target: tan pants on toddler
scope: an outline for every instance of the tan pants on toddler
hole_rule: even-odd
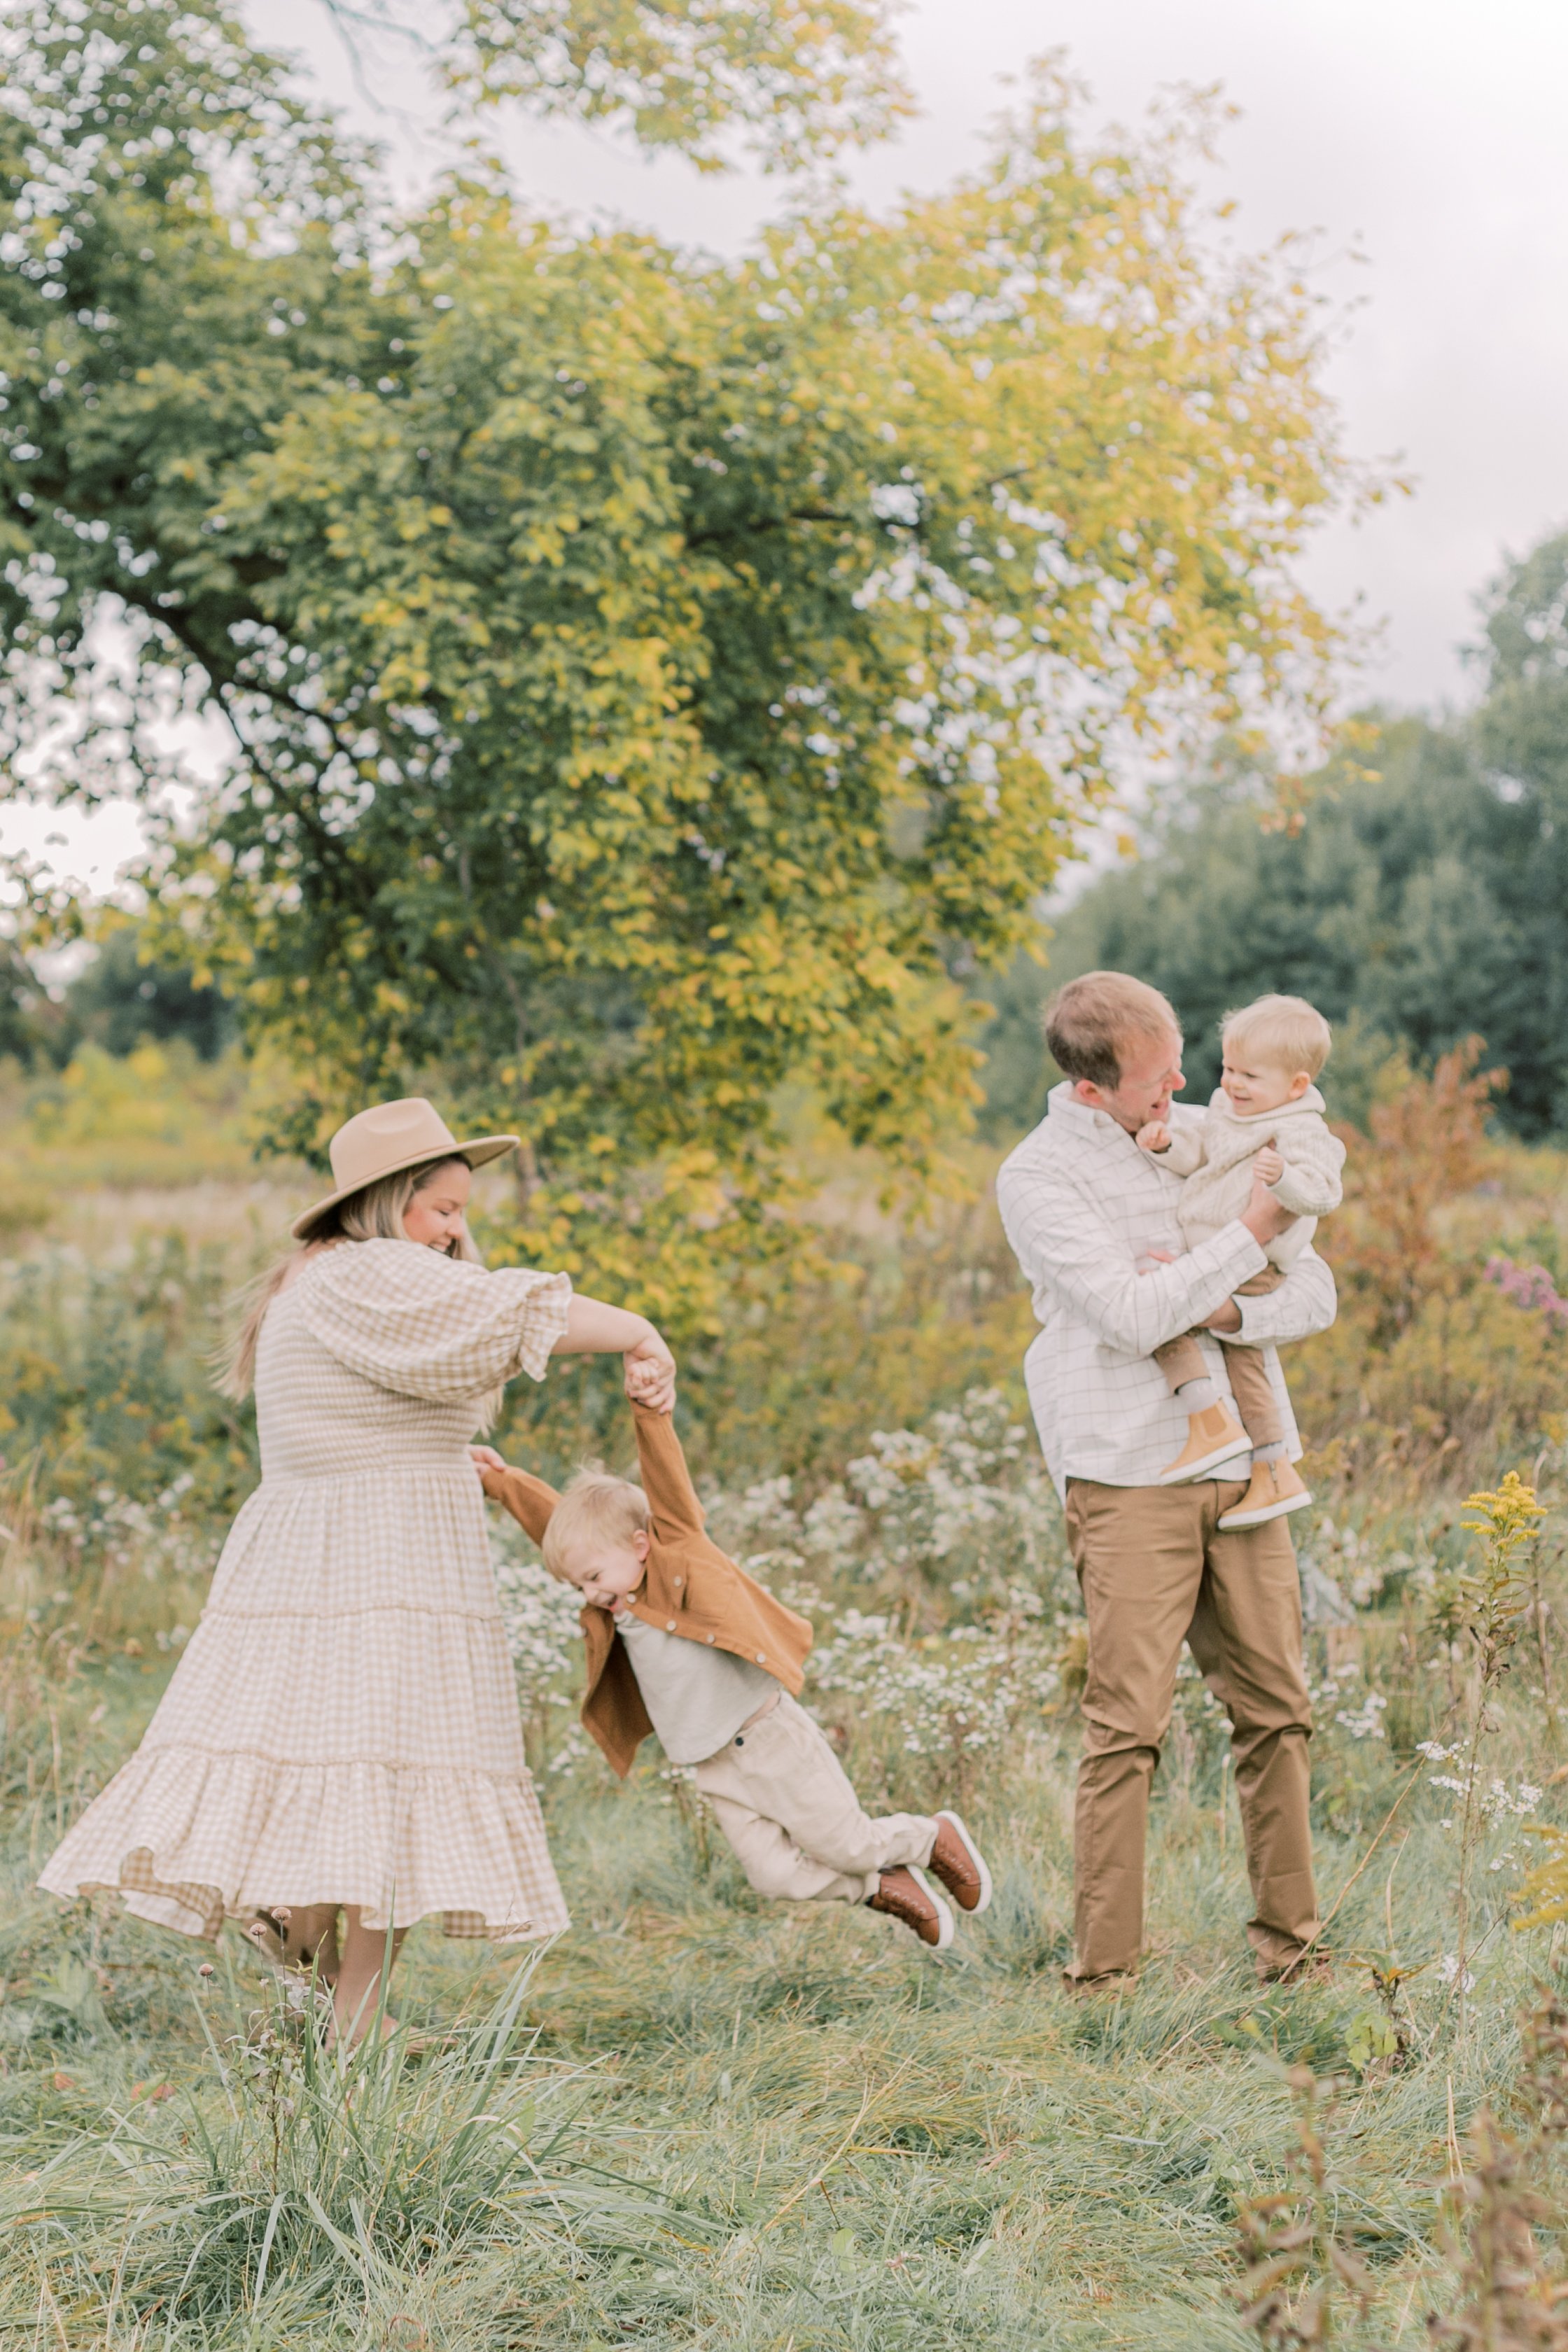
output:
[[[820,1727],[787,1692],[781,1690],[777,1701],[719,1751],[695,1766],[695,1780],[756,1893],[774,1900],[862,1902],[876,1893],[884,1869],[928,1863],[939,1825],[932,1818],[902,1814],[871,1818],[865,1812]]]
[[[1282,1418],[1261,1349],[1231,1344],[1225,1349],[1226,1362],[1238,1417],[1255,1448],[1282,1444],[1285,1435]],[[1211,1377],[1195,1332],[1189,1331],[1152,1350],[1152,1356],[1165,1375],[1172,1394],[1187,1382]],[[1284,1277],[1282,1271],[1271,1265],[1239,1286],[1236,1295],[1245,1297],[1267,1296],[1279,1287]]]

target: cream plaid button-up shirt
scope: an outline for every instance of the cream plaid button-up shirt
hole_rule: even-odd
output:
[[[1186,1254],[1175,1213],[1181,1183],[1109,1116],[1079,1104],[1065,1083],[1051,1092],[1047,1118],[1011,1153],[998,1175],[997,1196],[1006,1235],[1031,1286],[1040,1329],[1026,1358],[1026,1380],[1044,1454],[1059,1492],[1074,1477],[1116,1486],[1152,1486],[1185,1443],[1188,1426],[1151,1350],[1202,1321],[1267,1263],[1263,1249],[1238,1221]],[[1308,1249],[1270,1296],[1237,1300],[1243,1321],[1233,1339],[1263,1348],[1293,1459],[1302,1451],[1273,1342],[1300,1339],[1329,1327],[1337,1312],[1333,1280],[1328,1266]],[[1221,1392],[1229,1392],[1224,1345],[1207,1333],[1199,1341]],[[1202,1110],[1180,1104],[1172,1107],[1172,1124],[1201,1123]],[[1212,1475],[1246,1477],[1247,1455]],[[1171,1252],[1173,1263],[1148,1265],[1155,1251]]]

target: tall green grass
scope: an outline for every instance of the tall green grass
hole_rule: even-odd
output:
[[[510,1526],[497,1528],[531,1749],[574,1927],[542,1956],[474,1948],[417,1928],[395,1978],[396,2037],[341,2065],[232,1936],[213,1955],[87,1902],[65,1910],[31,1889],[43,1855],[137,1739],[197,1612],[226,1513],[254,1471],[249,1423],[218,1406],[205,1371],[226,1280],[256,1252],[245,1202],[208,1244],[145,1225],[100,1258],[63,1242],[8,1262],[0,1331],[0,2345],[89,2352],[689,2347],[713,2352],[1132,2347],[1196,2352],[1258,2342],[1239,2319],[1247,2210],[1292,2185],[1293,2066],[1336,2081],[1322,2112],[1334,2227],[1370,2280],[1364,2318],[1344,2301],[1340,2343],[1411,2352],[1468,2293],[1453,2188],[1478,2112],[1517,2106],[1520,2012],[1564,1973],[1561,1928],[1513,1929],[1531,1822],[1568,1824],[1568,1582],[1562,1565],[1563,1337],[1480,1281],[1488,1248],[1541,1253],[1557,1213],[1558,1163],[1510,1155],[1494,1191],[1447,1205],[1435,1284],[1393,1344],[1371,1352],[1359,1308],[1291,1370],[1319,1452],[1320,1508],[1299,1529],[1315,1702],[1314,1824],[1333,1963],[1323,1979],[1260,1988],[1241,1933],[1249,1906],[1223,1719],[1196,1674],[1184,1674],[1153,1805],[1147,1964],[1136,1987],[1109,1999],[1070,1999],[1071,1806],[1083,1642],[1058,1516],[1018,1416],[1017,1360],[1030,1320],[986,1211],[955,1207],[911,1250],[845,1176],[829,1219],[840,1273],[741,1327],[691,1365],[682,1415],[721,1537],[819,1616],[818,1676],[806,1694],[869,1801],[900,1806],[959,1798],[994,1864],[996,1902],[937,1958],[865,1910],[784,1910],[757,1901],[683,1779],[652,1751],[623,1788],[571,1727],[576,1637]],[[1464,1580],[1477,1559],[1458,1497],[1521,1465],[1554,1504],[1482,1753],[1464,2000],[1452,1982],[1459,1851],[1454,1759],[1478,1705]],[[609,1380],[574,1374],[523,1404],[501,1442],[547,1472],[589,1449],[624,1454],[623,1413]],[[1555,2262],[1564,2200],[1549,2180],[1534,2228],[1538,2262]]]

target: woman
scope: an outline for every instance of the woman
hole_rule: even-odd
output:
[[[330,1146],[336,1188],[294,1223],[299,1248],[268,1276],[237,1340],[223,1385],[237,1397],[255,1384],[262,1475],[226,1542],[205,1612],[138,1750],[74,1825],[38,1882],[61,1896],[112,1886],[139,1916],[216,1941],[225,1916],[247,1918],[253,1941],[278,1961],[316,1964],[332,1987],[336,2032],[357,2038],[379,2004],[383,1964],[416,1919],[438,1914],[447,1936],[509,1941],[553,1936],[568,1924],[524,1756],[516,1692],[490,1567],[482,1493],[467,1449],[496,1391],[521,1370],[540,1380],[552,1355],[616,1351],[625,1355],[627,1392],[665,1410],[674,1402],[674,1359],[647,1319],[573,1294],[567,1276],[481,1267],[463,1221],[474,1168],[515,1147],[511,1135],[456,1141],[430,1104],[417,1098],[376,1106],[346,1123]]]

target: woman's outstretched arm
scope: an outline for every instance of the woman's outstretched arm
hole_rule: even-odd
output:
[[[568,1307],[565,1328],[551,1351],[555,1355],[613,1352],[624,1355],[626,1395],[657,1412],[669,1412],[674,1407],[676,1366],[673,1355],[655,1326],[647,1318],[574,1292]]]

